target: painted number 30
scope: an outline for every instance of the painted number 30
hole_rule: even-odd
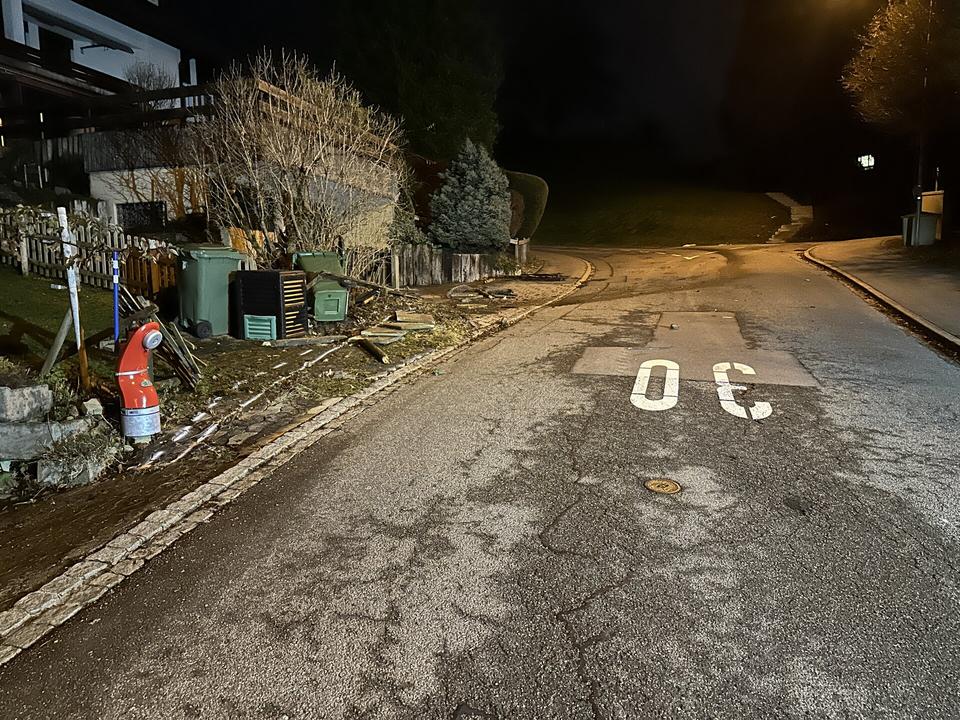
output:
[[[680,367],[676,362],[665,360],[651,360],[641,365],[631,396],[631,403],[642,410],[657,412],[669,410],[676,406],[679,396]],[[714,365],[713,370],[720,405],[726,412],[738,418],[760,420],[769,417],[773,412],[771,404],[764,402],[755,402],[752,407],[747,408],[739,404],[734,397],[734,390],[746,390],[745,386],[732,384],[729,378],[730,371],[735,370],[744,375],[756,376],[756,371],[746,364],[725,362]],[[664,368],[666,372],[663,395],[660,399],[650,400],[647,393],[652,371],[659,367]]]

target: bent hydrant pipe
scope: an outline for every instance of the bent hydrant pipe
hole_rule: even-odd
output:
[[[116,375],[122,398],[121,421],[123,435],[138,443],[144,443],[160,432],[160,421],[159,398],[149,373],[149,353],[163,341],[158,322],[149,322],[137,329],[125,344],[120,355]]]

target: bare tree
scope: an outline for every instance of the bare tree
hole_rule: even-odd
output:
[[[142,91],[148,91],[162,90],[177,87],[178,83],[176,78],[165,68],[156,64],[138,60],[128,66],[124,72],[124,77],[127,82]],[[154,109],[161,109],[172,106],[170,100],[152,100],[147,107]]]
[[[384,243],[397,198],[404,160],[397,146],[401,136],[399,124],[391,117],[364,104],[359,93],[341,76],[334,72],[322,79],[305,58],[287,52],[277,57],[264,53],[253,59],[247,68],[235,65],[214,83],[215,110],[212,116],[195,125],[197,163],[206,174],[208,215],[216,226],[245,230],[261,264],[272,264],[288,252],[337,249],[342,243],[353,249],[348,256],[348,272],[361,275],[376,253],[362,239],[374,226],[383,228]]]

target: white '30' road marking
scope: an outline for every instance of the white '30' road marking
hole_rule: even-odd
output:
[[[736,370],[745,375],[756,375],[755,370],[750,366],[739,363],[717,363],[713,368],[719,400],[722,408],[728,413],[738,418],[760,420],[769,417],[773,412],[772,407],[769,403],[760,401],[754,403],[752,407],[748,409],[738,404],[733,395],[734,390],[747,389],[743,386],[732,385],[727,374],[732,370]]]
[[[641,364],[631,396],[631,403],[640,409],[650,411],[665,411],[671,409],[677,405],[679,390],[679,365],[673,361],[665,360],[652,360]],[[665,367],[666,375],[663,396],[660,400],[651,400],[646,396],[652,369],[656,367]]]

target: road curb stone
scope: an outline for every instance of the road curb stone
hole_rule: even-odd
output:
[[[256,450],[234,466],[159,510],[152,512],[128,530],[121,532],[40,588],[19,598],[8,611],[0,612],[0,667],[8,662],[143,567],[151,559],[276,470],[407,381],[433,368],[492,332],[512,326],[535,312],[562,300],[580,289],[596,270],[592,264],[581,258],[586,267],[580,278],[548,301],[504,315],[489,315],[475,323],[475,330],[458,344],[414,356],[402,365],[386,372],[371,385],[327,407],[317,415]],[[272,462],[282,451],[284,455],[281,462]],[[48,587],[59,592],[47,592]]]

